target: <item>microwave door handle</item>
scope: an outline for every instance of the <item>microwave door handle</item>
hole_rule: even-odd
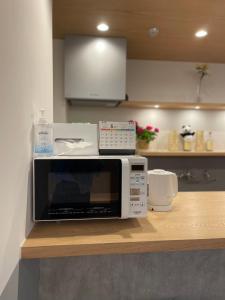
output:
[[[128,218],[129,216],[129,208],[130,190],[130,166],[129,161],[127,158],[123,158],[121,159],[122,167],[122,178],[121,197],[121,218],[124,219]]]

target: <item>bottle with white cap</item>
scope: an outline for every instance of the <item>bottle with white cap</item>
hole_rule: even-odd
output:
[[[39,156],[52,155],[53,153],[53,129],[52,124],[48,123],[48,122],[45,116],[45,110],[41,108],[40,113],[40,117],[38,122],[34,127],[34,154],[35,156]]]
[[[206,151],[213,151],[213,143],[214,145],[213,141],[212,132],[209,132],[208,137],[208,139],[206,141]]]

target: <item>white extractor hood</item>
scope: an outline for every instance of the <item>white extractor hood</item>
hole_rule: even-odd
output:
[[[65,80],[64,84],[65,88],[65,98],[74,103],[93,105],[100,105],[115,106],[126,99],[126,40],[122,38],[94,37],[84,36],[68,36],[65,40]]]

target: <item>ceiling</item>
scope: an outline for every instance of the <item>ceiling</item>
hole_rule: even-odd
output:
[[[183,61],[216,62],[225,63],[225,0],[117,0],[53,0],[53,32],[54,38],[63,38],[68,34],[76,34],[110,36],[126,37],[128,42],[128,58],[135,59],[169,60],[176,61]],[[110,26],[110,30],[106,33],[97,32],[96,25],[101,22],[107,22]],[[194,36],[195,32],[201,28],[207,29],[209,34],[205,39],[199,39]],[[148,33],[148,29],[154,25],[160,29],[159,35],[154,38],[149,38]]]

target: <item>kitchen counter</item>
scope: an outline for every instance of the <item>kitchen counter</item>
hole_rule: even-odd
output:
[[[139,219],[117,220],[103,220],[81,221],[63,222],[57,223],[53,222],[36,224],[27,239],[22,246],[22,259],[75,256],[88,255],[126,253],[139,253],[169,251],[181,251],[188,250],[225,248],[225,192],[183,192],[178,194],[173,203],[173,209],[169,212],[149,212],[147,218]]]
[[[144,156],[155,157],[159,157],[163,156],[168,157],[177,157],[175,156],[184,157],[223,157],[225,156],[225,152],[219,151],[215,151],[209,152],[205,151],[201,152],[191,151],[178,151],[174,152],[166,151],[148,151],[140,150],[142,151],[138,151],[138,154]]]

